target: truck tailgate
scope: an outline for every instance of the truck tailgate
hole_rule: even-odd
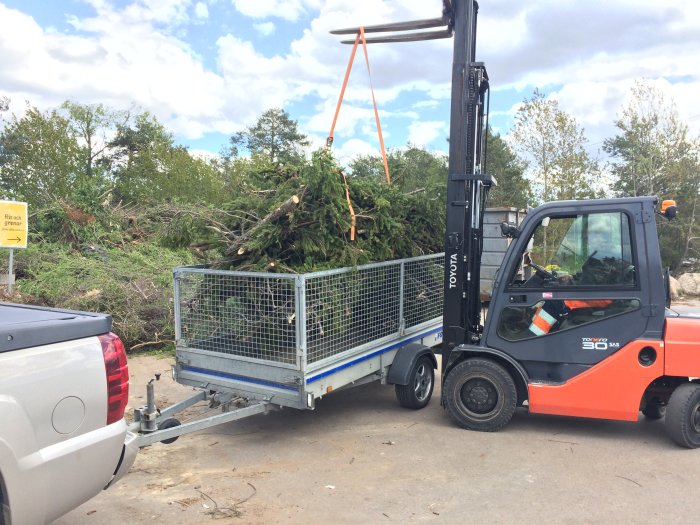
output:
[[[90,313],[6,303],[0,303],[0,352],[4,352],[66,341],[99,335],[110,332],[112,323],[111,315]]]

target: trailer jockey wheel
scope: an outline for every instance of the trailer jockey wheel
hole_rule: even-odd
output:
[[[700,447],[700,384],[696,383],[684,383],[677,387],[673,392],[668,403],[666,413],[666,426],[671,439],[679,445],[688,448],[696,448]]]
[[[516,386],[509,372],[497,363],[488,359],[474,358],[461,362],[448,372],[444,385],[444,400],[451,417],[461,426],[467,429],[488,432],[499,430],[510,421],[516,409],[517,399]]]
[[[163,430],[175,427],[181,425],[181,423],[178,419],[174,418],[167,418],[158,425],[158,430]],[[166,444],[170,444],[176,441],[179,436],[174,437],[162,440],[161,443]]]

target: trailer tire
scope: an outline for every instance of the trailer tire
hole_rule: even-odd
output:
[[[666,411],[666,407],[661,405],[657,403],[648,403],[642,411],[642,412],[645,417],[650,420],[656,420],[660,419],[664,417]]]
[[[487,359],[476,358],[466,360],[458,364],[448,372],[443,388],[445,404],[451,417],[462,427],[471,430],[490,432],[498,431],[510,421],[515,411],[517,403],[517,392],[515,383],[509,372],[499,364]]]
[[[679,445],[688,448],[696,448],[700,447],[700,384],[694,383],[684,383],[677,387],[672,393],[668,403],[666,414],[666,425],[668,433],[672,440]]]
[[[434,387],[434,371],[433,364],[430,358],[426,356],[422,356],[416,362],[410,372],[409,381],[408,385],[395,385],[396,396],[401,406],[412,409],[422,409],[429,403]]]

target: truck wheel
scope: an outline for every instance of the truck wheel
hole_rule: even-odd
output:
[[[668,403],[666,414],[666,426],[671,439],[679,445],[688,448],[696,448],[700,447],[700,384],[694,383],[686,383],[677,387],[672,393]]]
[[[418,359],[414,365],[410,373],[409,384],[405,385],[395,385],[396,396],[401,406],[413,409],[420,409],[425,407],[431,398],[434,386],[434,371],[432,361],[426,355]]]
[[[462,427],[471,430],[491,432],[499,430],[510,421],[515,411],[517,402],[517,395],[515,383],[508,371],[498,364],[490,360],[477,358],[464,361],[456,366],[448,373],[444,385],[444,400],[451,417]]]
[[[650,420],[656,420],[660,419],[664,417],[667,408],[657,403],[648,403],[642,411],[642,412],[645,417]]]
[[[158,425],[158,430],[163,430],[179,426],[182,424],[178,419],[174,418],[167,418]],[[170,444],[176,441],[180,436],[176,436],[174,437],[162,440],[161,443],[166,444]]]

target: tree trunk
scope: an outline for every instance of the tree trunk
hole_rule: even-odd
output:
[[[289,213],[298,205],[301,200],[299,196],[294,195],[276,208],[248,230],[236,238],[234,242],[228,246],[225,252],[225,256],[240,255],[245,254],[245,243],[249,241],[260,228],[266,224],[277,220],[283,216]],[[304,193],[302,191],[302,199]]]

